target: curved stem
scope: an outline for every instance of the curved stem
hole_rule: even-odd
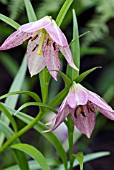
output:
[[[35,125],[41,117],[42,113],[43,112],[39,112],[37,116],[27,125],[19,131],[13,135],[10,139],[6,141],[0,149],[0,152],[4,151],[4,149],[5,149],[16,139],[21,136]]]

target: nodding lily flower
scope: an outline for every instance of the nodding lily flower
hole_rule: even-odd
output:
[[[6,50],[17,46],[23,43],[24,42],[28,42],[27,51],[27,60],[29,71],[31,75],[31,76],[35,75],[45,68],[46,65],[50,73],[55,80],[57,80],[57,74],[59,74],[55,71],[50,71],[53,70],[59,70],[60,68],[60,61],[58,57],[58,54],[59,50],[61,51],[70,66],[75,69],[78,70],[78,69],[74,64],[72,59],[72,55],[66,38],[62,31],[60,29],[56,24],[56,22],[49,16],[47,16],[35,22],[31,22],[23,25],[19,27],[17,31],[16,31],[8,37],[2,45],[1,44],[0,50]]]
[[[68,94],[62,103],[60,107],[57,115],[48,123],[45,125],[52,125],[54,122],[54,126],[49,130],[48,130],[44,132],[49,132],[55,130],[66,118],[69,113],[70,113],[73,122],[76,127],[84,134],[85,134],[89,139],[91,135],[95,125],[95,121],[96,117],[95,109],[96,109],[103,114],[108,118],[112,120],[114,120],[114,111],[101,97],[94,93],[88,90],[81,85],[79,84],[73,83],[73,84],[70,89]]]

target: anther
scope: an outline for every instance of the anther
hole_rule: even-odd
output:
[[[32,52],[35,51],[35,50],[38,46],[38,44],[35,44],[37,45],[33,48]]]
[[[30,37],[24,41],[24,45],[25,44],[31,39],[33,38],[31,37]]]
[[[35,40],[38,36],[38,34],[36,35],[33,37],[32,37],[31,41]]]

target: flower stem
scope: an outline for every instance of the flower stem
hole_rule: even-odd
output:
[[[43,112],[39,112],[37,116],[27,125],[19,131],[13,135],[10,139],[6,141],[0,149],[0,152],[4,151],[4,149],[5,149],[14,141],[16,141],[14,140],[21,136],[35,125],[41,117],[42,113]]]
[[[68,125],[69,123],[68,128],[68,133],[69,147],[69,156],[70,162],[70,166],[69,170],[72,170],[72,165],[73,167],[72,160],[73,146],[73,136],[74,128],[74,124],[73,123],[70,115],[68,115]]]
[[[41,88],[42,98],[44,105],[47,101],[48,96],[48,92],[49,88],[48,90],[50,80],[50,76],[48,71],[47,68],[44,68],[39,74],[40,84]]]

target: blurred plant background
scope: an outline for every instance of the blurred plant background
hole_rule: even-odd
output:
[[[102,69],[98,69],[86,78],[83,82],[84,85],[91,90],[96,92],[102,96],[112,107],[114,110],[114,30],[114,0],[74,0],[64,20],[61,27],[70,42],[72,38],[72,9],[75,9],[77,15],[79,30],[80,35],[87,31],[91,32],[80,38],[81,50],[81,72],[86,70],[95,66],[102,66]],[[74,150],[79,151],[81,150],[85,153],[96,151],[110,151],[111,155],[105,158],[101,158],[90,162],[90,163],[85,164],[85,169],[90,170],[106,170],[113,169],[114,165],[113,161],[114,159],[114,149],[113,145],[114,141],[114,126],[113,122],[105,118],[103,115],[99,114],[97,117],[96,126],[93,134],[90,140],[83,136],[80,137],[74,147]],[[14,78],[17,72],[23,58],[23,55],[26,51],[26,47],[24,44],[23,47],[21,46],[0,53],[0,95],[7,93]],[[28,22],[27,18],[23,0],[0,0],[0,13],[1,13],[11,18],[20,24],[23,24]],[[64,0],[31,0],[32,4],[34,8],[38,19],[47,15],[51,15],[55,19],[57,15],[59,10],[64,2]],[[41,150],[44,154],[50,157],[54,155],[54,151],[51,147],[49,143],[39,134],[39,136],[32,130],[20,138],[24,142],[31,143]],[[30,77],[29,73],[27,72],[26,80],[25,78],[22,89],[25,90],[31,90],[39,93],[38,76]],[[15,30],[4,22],[0,21],[0,44]],[[8,154],[3,153],[3,156],[0,156],[0,170],[10,165],[15,163],[13,159],[12,152]],[[61,78],[59,78],[59,83],[52,80],[52,84],[50,88],[49,100],[58,93],[57,92],[63,87]],[[31,99],[26,96],[22,95],[19,99],[18,103],[16,107],[18,108],[23,102],[31,101]],[[30,109],[26,109],[27,113],[35,116],[37,112],[37,108],[33,107],[28,108]],[[18,120],[17,121],[20,128],[25,125]],[[63,65],[63,71],[65,66]]]

